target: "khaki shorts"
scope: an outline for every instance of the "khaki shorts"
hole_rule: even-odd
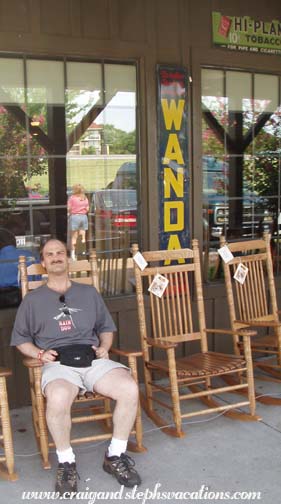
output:
[[[90,367],[81,368],[68,366],[60,364],[60,362],[52,362],[45,364],[42,369],[42,375],[41,386],[43,394],[47,384],[56,379],[63,379],[79,387],[79,394],[83,394],[87,391],[92,392],[96,382],[108,372],[117,368],[122,368],[130,371],[130,369],[122,364],[108,359],[94,359]]]

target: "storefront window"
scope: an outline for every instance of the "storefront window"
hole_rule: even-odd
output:
[[[279,229],[281,221],[280,204],[280,171],[281,161],[280,138],[281,134],[280,121],[280,77],[273,75],[258,74],[228,70],[202,69],[202,134],[203,156],[202,160],[203,178],[203,221],[205,276],[208,280],[218,279],[221,273],[220,261],[217,252],[219,245],[219,238],[223,233],[229,240],[237,238],[254,238],[269,230],[272,234],[272,247],[276,272],[279,268]]]
[[[87,63],[77,63],[80,67],[73,71],[73,63],[70,63],[70,77],[67,82],[67,123],[69,131],[69,148],[67,158],[67,186],[70,193],[73,186],[79,182],[84,186],[90,203],[88,240],[95,245],[96,251],[105,252],[127,249],[132,241],[137,240],[137,200],[136,139],[136,78],[135,67],[123,65],[104,64],[104,77],[101,72],[101,66],[93,64],[93,68]],[[74,75],[82,75],[79,81]],[[104,90],[102,86],[102,79],[104,79]],[[95,74],[95,80],[91,77]]]
[[[132,285],[128,276],[131,243],[137,240],[138,224],[137,220],[138,208],[136,117],[136,69],[134,65],[52,60],[0,58],[0,227],[13,233],[18,248],[30,250],[31,255],[38,259],[39,245],[52,235],[66,241],[71,250],[72,233],[67,211],[67,202],[77,184],[82,185],[89,202],[88,225],[85,244],[79,237],[75,246],[75,258],[86,258],[92,249],[96,249],[105,270],[112,268],[113,261],[117,270],[123,267],[126,271],[111,272],[101,286],[104,296],[132,292]],[[0,249],[0,268],[4,266]],[[122,282],[116,280],[119,274]]]

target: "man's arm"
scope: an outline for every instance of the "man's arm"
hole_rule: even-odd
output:
[[[39,358],[40,361],[45,362],[50,362],[55,360],[56,358],[57,353],[56,351],[51,349],[43,351],[43,350],[39,348],[31,342],[28,342],[17,345],[17,349],[24,355],[31,358]]]
[[[106,332],[99,334],[100,344],[99,348],[94,346],[93,347],[96,352],[97,359],[98,358],[109,358],[108,353],[112,345],[113,339],[113,332]]]

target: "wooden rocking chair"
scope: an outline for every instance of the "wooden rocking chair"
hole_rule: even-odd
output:
[[[112,418],[111,403],[110,399],[99,394],[93,393],[86,393],[85,396],[78,395],[77,399],[74,401],[72,411],[72,423],[77,424],[89,422],[99,421],[103,428],[103,433],[97,433],[82,437],[76,437],[71,439],[71,443],[75,444],[92,441],[99,441],[112,438]],[[29,371],[30,384],[31,388],[32,413],[35,435],[42,458],[44,468],[48,469],[51,467],[48,456],[50,447],[54,447],[54,443],[49,438],[48,430],[45,415],[45,399],[41,391],[41,370],[42,364],[38,359],[25,358],[23,362]],[[97,261],[95,251],[93,251],[89,260],[73,261],[69,261],[69,276],[76,282],[95,286],[99,291],[99,281]],[[21,282],[22,298],[31,290],[35,289],[46,282],[47,276],[46,272],[41,264],[33,264],[27,267],[25,256],[20,256],[19,261],[19,266]],[[146,451],[142,444],[142,432],[141,409],[139,405],[134,429],[131,434],[135,436],[135,442],[129,441],[128,446],[128,450],[138,452]],[[112,348],[111,353],[119,356],[126,357],[134,379],[138,382],[136,358],[143,354],[140,352],[131,352]],[[39,274],[42,280],[37,280]]]
[[[206,329],[199,255],[198,240],[193,240],[191,249],[141,252],[148,265],[142,272],[137,264],[134,265],[137,297],[139,328],[144,359],[145,392],[141,396],[142,405],[150,418],[168,434],[179,437],[185,436],[182,427],[182,420],[198,415],[221,412],[225,415],[242,420],[260,420],[255,414],[255,400],[250,341],[253,331],[248,331],[242,334],[245,350],[245,357],[208,351],[207,333],[235,334],[232,330],[224,330]],[[145,314],[144,293],[154,277],[158,273],[166,277],[169,283],[161,299],[150,293],[150,310],[152,321],[152,336],[149,336]],[[234,392],[241,389],[246,390],[247,400],[233,404],[219,402],[214,399],[214,395],[219,396],[224,393]],[[230,386],[217,379],[228,374],[238,376],[240,382]],[[173,419],[164,419],[157,410],[157,406],[168,410]],[[208,407],[200,410],[194,408],[192,399],[199,399]],[[193,282],[196,295],[196,301],[193,306],[190,287]],[[190,354],[190,346],[195,343],[198,353]],[[250,414],[236,410],[249,405]],[[183,401],[189,402],[189,410],[183,411]],[[138,246],[134,243],[132,250],[134,256],[138,251]],[[199,326],[195,328],[194,321],[199,322]]]
[[[97,263],[99,282],[99,291],[103,297],[122,295],[131,291],[132,293],[133,288],[129,281],[129,274],[134,272],[133,271],[132,257],[128,257],[128,250],[123,250],[119,251],[100,251],[102,252],[95,251],[97,259]]]
[[[270,241],[271,237],[269,233],[264,233],[263,238],[239,242],[227,243],[223,236],[220,240],[221,247],[226,245],[235,257],[227,263],[223,262],[223,266],[229,311],[231,326],[234,331],[240,331],[246,328],[253,328],[257,330],[270,330],[267,335],[257,335],[251,339],[251,346],[254,362],[254,366],[266,373],[269,380],[281,381],[281,322],[279,318],[274,280]],[[240,262],[248,268],[248,273],[243,284],[232,279]],[[244,344],[236,333],[233,338],[235,355],[243,355]],[[259,397],[259,401],[266,404],[281,405],[281,398],[267,397]]]
[[[10,419],[8,399],[6,383],[6,378],[12,375],[12,371],[7,368],[0,367],[0,432],[1,430],[0,439],[0,445],[1,449],[0,454],[0,477],[7,480],[14,481],[18,479],[18,475],[14,470],[14,454],[12,432]]]

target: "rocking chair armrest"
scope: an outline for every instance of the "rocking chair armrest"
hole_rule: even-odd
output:
[[[177,343],[167,342],[163,341],[157,341],[151,338],[146,338],[147,343],[153,347],[161,349],[166,350],[170,348],[175,348],[178,346]]]
[[[257,331],[253,330],[243,329],[236,330],[224,329],[205,329],[205,332],[208,333],[227,334],[235,336],[234,335],[245,337],[243,336],[249,337],[253,337],[257,335]]]
[[[281,322],[270,320],[266,321],[251,320],[247,321],[241,320],[236,320],[233,322],[240,324],[244,324],[245,326],[264,327],[281,327]]]
[[[4,367],[0,367],[0,377],[7,377],[12,375],[12,370],[8,368]]]
[[[28,368],[32,368],[41,367],[43,366],[43,362],[40,360],[36,358],[24,358],[23,361],[24,366],[26,366]]]
[[[142,357],[143,355],[142,351],[138,351],[122,350],[114,348],[110,349],[110,352],[116,355],[118,355],[126,357],[132,356],[133,357]]]

